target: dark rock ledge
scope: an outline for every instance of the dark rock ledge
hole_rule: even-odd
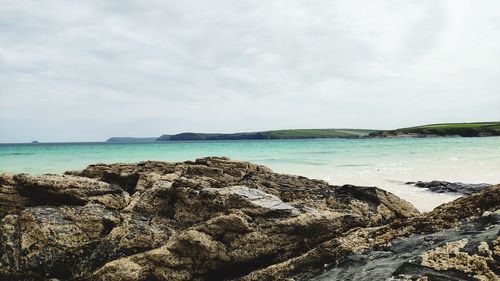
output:
[[[412,205],[390,193],[374,187],[336,186],[303,177],[278,174],[263,166],[221,158],[204,158],[180,163],[146,161],[136,164],[91,165],[82,171],[68,172],[64,175],[0,175],[0,280],[303,280],[333,276],[331,280],[376,280],[391,278],[395,280],[496,280],[500,247],[497,210],[500,202],[500,186],[493,186],[439,207],[422,216]],[[379,261],[388,267],[381,273],[368,273],[366,259]],[[426,247],[414,247],[410,245],[422,244],[418,238],[428,242]],[[405,240],[413,251],[404,251]],[[446,231],[456,231],[446,236]],[[389,257],[392,262],[382,262]]]
[[[413,185],[422,188],[426,188],[433,192],[440,193],[455,193],[465,195],[470,195],[491,186],[491,184],[484,183],[472,184],[468,183],[454,182],[440,181],[434,180],[436,181],[424,182],[420,181],[416,182],[408,182],[405,184]]]

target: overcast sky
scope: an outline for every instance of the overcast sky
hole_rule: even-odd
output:
[[[0,7],[0,142],[53,141],[100,141],[112,136],[151,136],[189,131],[202,132],[230,132],[293,128],[395,128],[427,123],[500,120],[500,1],[421,1],[368,1],[222,0],[142,1],[120,0],[110,1],[2,0]]]

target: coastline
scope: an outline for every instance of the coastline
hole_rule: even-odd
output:
[[[452,194],[435,194],[418,187],[406,185],[405,182],[442,180],[451,182],[499,184],[500,154],[500,137],[492,138],[440,138],[408,139],[325,139],[303,140],[269,140],[207,141],[144,143],[85,143],[21,145],[0,145],[0,172],[40,174],[47,173],[61,173],[67,170],[84,168],[93,163],[139,162],[144,160],[181,161],[207,156],[227,156],[233,159],[244,160],[265,165],[280,173],[300,175],[324,180],[334,185],[349,184],[380,187],[410,201],[421,211],[429,211],[440,204],[448,202],[458,197]]]

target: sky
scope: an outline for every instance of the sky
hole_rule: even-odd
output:
[[[113,136],[153,136],[184,132],[234,132],[294,128],[366,128],[389,129],[429,123],[500,120],[500,1],[422,0],[407,1],[257,0],[190,0],[174,1],[90,0],[86,1],[54,0],[0,0],[0,142],[59,141],[101,141]]]

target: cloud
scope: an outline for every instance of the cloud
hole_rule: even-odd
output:
[[[287,128],[350,127],[391,128],[430,122],[500,120],[500,82],[500,40],[495,35],[500,25],[500,3],[485,0],[480,6],[471,1],[305,1],[131,1],[21,1],[5,0],[0,9],[0,142],[40,140],[45,141],[67,141],[102,140],[113,135],[151,136],[186,131],[230,132]]]

